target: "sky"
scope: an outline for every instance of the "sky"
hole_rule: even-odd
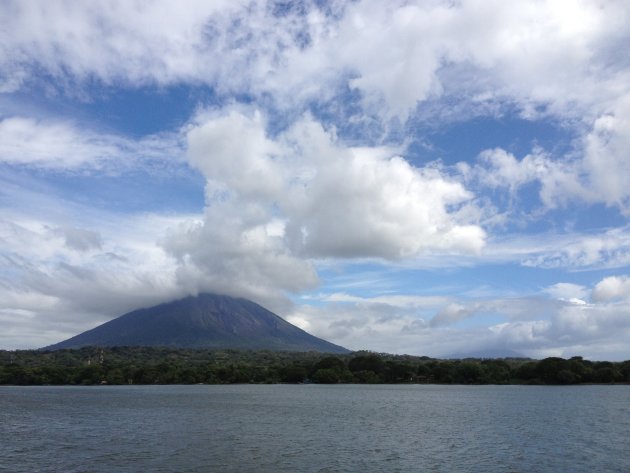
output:
[[[308,332],[353,350],[436,356],[483,354],[630,360],[630,54],[630,5],[624,0],[573,0],[269,1],[121,1],[3,0],[0,4],[0,349],[31,349],[53,344],[132,310],[206,291],[253,299]]]

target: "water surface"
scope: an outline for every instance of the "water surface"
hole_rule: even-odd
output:
[[[246,385],[212,386],[187,386],[0,387],[0,472],[11,472],[373,472],[630,472],[630,386],[582,386],[560,387],[530,386],[341,385]]]

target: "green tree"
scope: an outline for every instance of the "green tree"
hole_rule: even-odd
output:
[[[368,371],[372,372],[376,374],[380,374],[384,371],[385,365],[382,359],[378,355],[374,354],[369,354],[367,355],[361,355],[353,357],[348,363],[348,367],[351,372],[355,373],[361,371]]]
[[[455,369],[454,380],[455,382],[463,384],[475,384],[480,382],[484,373],[480,365],[474,362],[465,361],[458,364]]]
[[[560,384],[568,385],[569,384],[573,384],[577,381],[577,377],[573,371],[567,369],[563,369],[558,372],[556,376],[557,380]]]
[[[570,371],[571,365],[567,360],[557,357],[549,357],[538,362],[536,369],[539,379],[546,384],[563,384],[559,376],[560,371]]]
[[[313,365],[310,376],[311,380],[317,383],[325,383],[327,384],[351,381],[352,375],[346,367],[344,362],[340,358],[333,356],[326,356]]]
[[[387,361],[385,365],[384,378],[385,382],[392,383],[401,383],[413,381],[417,368],[408,363],[395,361]]]
[[[304,382],[308,375],[306,368],[303,366],[292,364],[287,366],[280,369],[279,373],[281,381],[287,383],[299,383]]]
[[[510,366],[506,361],[502,360],[490,359],[492,360],[482,360],[481,365],[483,372],[480,381],[485,384],[508,384],[511,380],[512,374],[512,370]]]
[[[431,367],[434,380],[438,383],[452,383],[454,378],[455,368],[454,362],[450,361],[442,361],[440,362],[436,362],[429,365]]]
[[[379,384],[383,383],[383,378],[373,371],[369,370],[362,370],[353,372],[353,382],[364,384]]]
[[[340,383],[341,379],[339,370],[332,368],[320,368],[315,371],[311,376],[311,380],[316,383],[327,384],[333,384]]]

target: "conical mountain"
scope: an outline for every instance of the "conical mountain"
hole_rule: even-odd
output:
[[[316,337],[293,325],[258,304],[245,299],[213,294],[200,294],[149,308],[135,310],[71,338],[44,348],[50,350],[88,346],[157,346],[187,348],[243,349],[286,351],[313,351],[335,353],[345,353],[349,350]]]

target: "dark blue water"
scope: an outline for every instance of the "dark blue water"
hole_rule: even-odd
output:
[[[527,386],[484,386],[241,385],[230,386],[19,387],[0,387],[0,472],[438,472],[630,472],[630,386],[531,387]]]

